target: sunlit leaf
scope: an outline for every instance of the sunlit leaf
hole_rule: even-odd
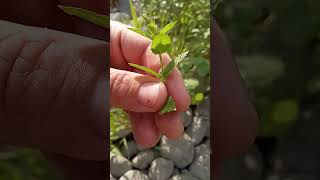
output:
[[[110,28],[110,20],[109,16],[99,14],[95,12],[94,12],[79,8],[76,7],[64,6],[59,5],[58,7],[68,14],[74,16],[78,17],[87,21],[95,24],[105,28]]]
[[[162,108],[159,113],[162,115],[166,113],[167,113],[171,112],[176,111],[176,105],[172,97],[170,96],[169,96],[166,102],[166,103]]]
[[[152,21],[149,23],[148,23],[147,27],[148,25],[148,29],[150,33],[150,35],[151,33],[153,37],[156,33],[157,34],[158,27],[157,26],[154,21]]]
[[[166,52],[170,50],[171,48],[171,40],[169,36],[165,34],[159,34],[157,35],[153,38],[152,43],[151,49],[154,54],[161,54]]]
[[[142,15],[145,20],[147,23],[148,24],[153,20],[145,14]]]
[[[166,25],[160,32],[160,33],[165,34],[169,33],[176,25],[177,23],[177,21],[173,21],[175,22],[172,22]]]
[[[133,24],[135,28],[140,29],[140,25],[136,14],[136,9],[132,0],[129,0],[130,9],[132,18],[133,20]]]
[[[129,28],[130,30],[135,32],[147,38],[151,39],[151,36],[143,31],[139,29],[135,28]]]
[[[198,104],[203,101],[204,97],[204,94],[202,93],[196,93],[192,98],[192,104],[195,104],[193,105]]]
[[[147,67],[132,63],[128,63],[129,65],[133,67],[146,72],[151,74],[160,79],[161,79],[161,75],[158,73]]]
[[[180,54],[172,60],[170,62],[166,67],[162,73],[163,78],[166,79],[167,79],[175,67],[188,55],[189,51],[187,51],[185,52]]]

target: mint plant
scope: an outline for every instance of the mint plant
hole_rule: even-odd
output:
[[[154,76],[163,82],[165,82],[172,72],[177,66],[187,55],[189,51],[186,51],[178,55],[165,66],[163,62],[163,54],[170,54],[172,46],[172,41],[170,36],[168,35],[176,25],[178,23],[175,21],[170,23],[165,26],[161,29],[159,29],[155,21],[146,15],[143,15],[144,20],[146,21],[147,27],[147,31],[142,30],[136,15],[135,9],[133,5],[132,1],[130,1],[130,8],[133,15],[133,22],[135,26],[129,29],[147,38],[152,40],[151,49],[153,53],[159,56],[161,72],[156,72],[148,67],[142,66],[138,64],[128,63],[131,66],[138,69],[148,73]],[[110,28],[109,21],[110,20],[108,16],[98,14],[90,11],[75,7],[59,6],[63,11],[70,15],[76,16],[90,22],[105,28]],[[159,112],[161,115],[169,112],[176,111],[176,107],[173,97],[169,96],[165,104]]]
[[[178,23],[175,21],[170,23],[161,29],[159,29],[155,21],[146,15],[144,13],[143,17],[146,22],[147,30],[145,31],[136,27],[128,28],[131,30],[147,38],[152,40],[151,50],[154,54],[159,56],[160,66],[160,72],[157,72],[147,67],[136,64],[130,63],[128,64],[133,67],[148,73],[154,76],[163,82],[165,82],[172,72],[177,66],[187,55],[189,51],[186,51],[180,54],[171,60],[167,66],[164,65],[163,60],[163,54],[167,53],[168,54],[171,52],[172,44],[171,37],[168,35],[176,25]],[[176,111],[176,106],[173,97],[169,96],[166,103],[159,113],[164,114],[169,112]],[[136,21],[134,17],[134,23]]]

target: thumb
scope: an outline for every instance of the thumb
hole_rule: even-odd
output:
[[[110,68],[110,90],[111,106],[116,107],[122,108],[129,111],[138,112],[155,112],[159,110],[164,104],[167,98],[167,90],[164,84],[155,78],[148,76],[132,72]]]

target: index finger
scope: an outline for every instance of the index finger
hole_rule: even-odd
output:
[[[158,72],[160,68],[160,61],[158,56],[152,53],[150,46],[152,41],[128,29],[128,26],[111,20],[110,45],[110,63],[111,67],[119,69],[129,70],[141,73],[145,73],[140,71],[133,69],[127,63],[133,63],[148,67]],[[191,101],[188,92],[185,87],[183,79],[179,71],[176,68],[171,74],[165,83],[167,87],[168,93],[175,100],[176,106],[178,111],[185,111],[189,106]],[[164,64],[168,64],[170,62],[170,58],[168,55],[164,55],[163,58]]]

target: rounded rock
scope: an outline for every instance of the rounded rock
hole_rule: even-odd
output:
[[[121,147],[121,149],[120,149],[123,154],[126,158],[130,159],[136,155],[139,151],[138,147],[135,141],[131,140],[133,141],[128,141],[127,144],[127,146],[123,145]]]
[[[158,158],[153,161],[152,162],[150,166],[148,175],[151,180],[165,180],[169,179],[169,178],[173,172],[174,167],[174,163],[171,161],[164,158]]]
[[[210,155],[211,151],[209,146],[206,144],[201,144],[195,148],[195,155],[194,160],[190,166],[189,169],[191,174],[195,177],[201,180],[210,180]]]
[[[140,170],[147,168],[150,164],[154,158],[155,156],[152,150],[146,150],[144,151],[143,151],[139,153],[132,159],[132,163],[133,167],[134,167],[138,169],[142,169]]]
[[[113,155],[110,159],[110,171],[112,175],[112,176],[117,177],[121,177],[123,174],[132,169],[132,165],[131,162],[124,157],[119,155]]]
[[[136,170],[131,170],[127,172],[118,180],[149,180],[149,177],[145,174],[140,171]]]
[[[179,169],[184,168],[190,164],[192,162],[194,154],[194,146],[192,141],[190,137],[186,134],[184,134],[181,138],[174,140],[170,140],[166,137],[164,135],[161,139],[160,146],[160,155],[165,158],[169,159],[173,161],[176,167],[181,168]]]

